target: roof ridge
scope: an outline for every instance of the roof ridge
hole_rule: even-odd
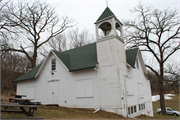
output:
[[[93,42],[93,43],[86,44],[86,45],[74,48],[64,51],[61,52],[56,50],[52,50],[52,51],[56,51],[57,52],[67,54],[65,52],[73,50],[84,47],[85,46],[96,43],[97,42]]]

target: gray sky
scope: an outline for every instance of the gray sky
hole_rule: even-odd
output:
[[[57,4],[56,10],[60,17],[61,16],[67,16],[71,18],[74,18],[78,24],[77,26],[78,26],[80,30],[84,28],[88,29],[91,33],[95,33],[95,28],[94,23],[105,9],[107,7],[106,2],[106,0],[47,0],[47,2],[52,4],[56,6]],[[108,6],[120,21],[121,21],[124,19],[134,19],[132,18],[136,16],[129,11],[129,10],[133,8],[137,5],[140,0],[108,0]],[[180,0],[141,0],[143,4],[147,5],[151,5],[153,8],[157,8],[162,10],[169,7],[171,9],[177,9],[180,3]]]
[[[77,23],[77,27],[78,27],[80,31],[85,28],[85,29],[89,30],[90,33],[95,34],[95,27],[94,23],[99,17],[105,9],[107,7],[106,0],[39,0],[42,1],[47,1],[45,2],[52,4],[50,5],[56,6],[56,11],[59,16],[68,16],[69,18],[73,18]],[[168,8],[168,7],[173,10],[176,9],[178,9],[180,15],[180,12],[180,4],[180,0],[108,0],[108,6],[120,21],[127,19],[133,19],[136,15],[131,13],[130,10],[131,9],[138,5],[139,2],[141,2],[146,5],[150,5],[154,8],[157,8],[161,10]],[[170,60],[174,60],[178,62],[179,65],[180,63],[180,50],[174,54],[174,58],[173,56]],[[28,1],[35,1],[33,0],[25,0]]]
[[[89,30],[90,33],[95,34],[95,27],[94,23],[102,13],[105,9],[107,7],[106,0],[47,0],[47,2],[52,4],[53,5],[57,6],[56,9],[56,10],[60,17],[61,16],[68,16],[69,18],[73,18],[77,23],[77,27],[81,30],[85,28]],[[125,19],[133,19],[136,15],[131,13],[130,10],[137,6],[140,1],[140,0],[108,0],[108,6],[120,21],[121,21]],[[157,8],[161,10],[168,8],[173,10],[176,9],[180,8],[180,4],[180,0],[141,0],[141,2],[146,5],[150,5],[154,8]],[[169,60],[170,61],[172,60],[178,62],[179,65],[180,63],[180,50],[174,54]],[[180,14],[180,9],[178,10]]]

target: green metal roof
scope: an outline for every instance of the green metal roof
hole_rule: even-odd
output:
[[[27,80],[34,79],[36,75],[36,73],[37,73],[39,69],[42,64],[43,63],[40,64],[37,66],[33,68],[33,69],[26,73],[21,76],[13,81],[14,82]]]
[[[96,67],[97,63],[97,56],[96,43],[92,43],[84,46],[69,50],[64,52],[60,52],[53,50],[53,51],[56,55],[64,64],[69,70],[70,72],[80,70],[92,68]],[[18,78],[13,81],[14,82],[22,81],[27,80],[34,79],[39,69],[42,64],[43,63],[41,63],[30,71],[24,74]]]
[[[96,67],[96,66],[98,63],[97,58],[97,54],[96,43],[91,43],[93,44],[90,44],[80,47],[66,51],[62,52],[54,51],[53,49],[53,51],[55,54],[64,64],[69,70],[70,72],[75,71],[92,68]],[[35,77],[38,71],[42,64],[43,63],[41,63],[30,71],[24,74],[18,78],[13,81],[14,82],[22,81],[26,80],[35,79]],[[126,55],[127,63],[132,66],[130,67],[135,67],[135,63],[138,51],[138,48],[134,48],[136,49],[126,50]]]
[[[127,62],[131,67],[135,68],[135,64],[137,56],[138,50],[140,49],[136,48],[133,48],[135,49],[126,50],[126,58]]]
[[[97,22],[103,19],[107,18],[111,16],[115,16],[111,10],[110,10],[108,6],[97,20],[96,22]]]
[[[93,68],[97,65],[98,61],[97,60],[97,56],[96,43],[91,43],[93,44],[90,44],[80,47],[73,49],[63,52],[53,51],[57,56],[64,64],[69,70],[70,72],[73,71],[81,70],[86,69]]]

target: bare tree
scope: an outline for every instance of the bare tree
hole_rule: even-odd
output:
[[[4,17],[5,19],[5,14],[4,14],[6,10],[7,9],[4,9],[6,6],[10,1],[11,0],[4,2],[2,1],[4,0],[0,0],[0,13],[1,11],[0,18],[0,30],[3,29],[6,24],[4,21],[5,20]]]
[[[162,110],[162,114],[166,114],[165,107],[164,94],[164,90],[163,81],[167,81],[164,78],[164,70],[165,72],[164,66],[167,61],[176,51],[180,49],[179,39],[180,37],[180,25],[178,19],[178,14],[177,10],[172,10],[166,9],[162,11],[157,9],[154,9],[150,6],[145,6],[140,3],[139,5],[132,10],[132,12],[138,13],[138,15],[136,19],[132,21],[125,21],[126,29],[127,32],[126,37],[126,42],[127,46],[128,44],[132,46],[132,47],[139,46],[141,50],[147,52],[152,55],[156,62],[158,64],[157,69],[147,64],[145,66],[149,69],[157,76],[159,85],[160,103],[161,108]]]
[[[89,33],[87,29],[85,29],[80,32],[79,33],[79,29],[77,27],[74,29],[68,29],[70,30],[66,32],[66,34],[62,33],[64,34],[57,35],[57,36],[53,38],[45,44],[44,45],[39,51],[40,51],[41,55],[43,55],[45,58],[48,54],[50,49],[51,49],[61,52],[66,51],[66,50],[75,48],[83,46],[90,43],[95,42],[94,36]]]
[[[11,30],[17,34],[12,34],[12,38],[11,42],[13,42],[13,47],[10,47],[2,50],[6,51],[13,51],[22,53],[26,55],[31,64],[31,68],[35,67],[38,55],[38,49],[52,38],[60,34],[66,30],[68,28],[74,26],[72,25],[73,21],[66,17],[59,18],[55,11],[55,8],[54,8],[49,5],[45,3],[41,3],[37,1],[28,3],[24,2],[21,2],[16,5],[13,5],[13,3],[7,7],[9,12],[6,14],[11,15],[6,18],[7,22],[11,23],[11,26],[9,26]]]
[[[51,48],[52,49],[60,52],[65,51],[68,49],[68,45],[67,40],[65,34],[60,34],[52,38],[50,39],[52,40],[50,40],[39,49],[40,54],[44,56],[45,57],[47,57],[48,54]]]
[[[25,56],[21,56],[16,53],[10,51],[8,52],[7,52],[1,55],[1,93],[8,94],[10,94],[10,92],[15,92],[16,90],[16,83],[13,83],[12,81],[20,76],[25,73],[29,71],[30,67],[29,69],[28,66],[29,62]]]
[[[79,33],[79,29],[77,28],[73,29],[71,29],[68,33],[67,37],[70,43],[69,46],[71,48],[76,48],[82,46],[83,46],[90,43],[95,42],[94,38],[89,32],[87,29],[85,29],[80,32]]]
[[[180,75],[180,69],[179,67],[180,63],[179,65],[175,63],[177,62],[172,62],[170,65],[170,63],[166,65],[166,67],[164,71],[165,75],[166,73],[165,77],[166,81],[165,80],[166,84],[166,87],[165,85],[164,91],[168,91],[166,90],[170,91],[174,91],[175,93],[179,93],[179,89]]]

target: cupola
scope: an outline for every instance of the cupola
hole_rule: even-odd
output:
[[[95,24],[96,28],[96,34],[97,42],[100,41],[106,40],[112,37],[116,37],[119,40],[124,43],[123,36],[123,31],[122,27],[123,25],[117,18],[109,8],[108,6],[101,15],[94,24]]]

